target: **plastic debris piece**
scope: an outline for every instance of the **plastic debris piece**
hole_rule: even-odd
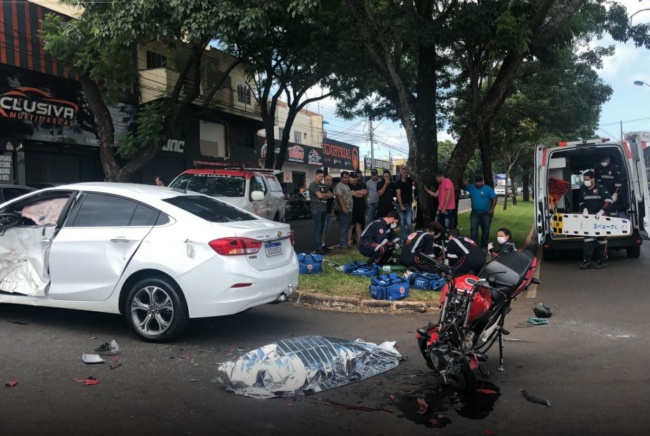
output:
[[[543,318],[532,317],[530,318],[529,318],[527,322],[532,325],[535,326],[547,325],[548,324],[548,320]]]
[[[121,359],[119,357],[115,357],[113,360],[113,362],[118,363],[119,363]]]
[[[541,399],[532,395],[531,395],[525,390],[521,390],[521,392],[525,399],[530,402],[537,404],[544,405],[548,407],[551,407],[550,402],[547,400]]]
[[[552,316],[552,312],[550,308],[542,303],[540,303],[534,307],[533,311],[536,317],[541,318],[549,318]]]
[[[91,337],[92,340],[97,339],[97,338],[98,337],[95,336]]]
[[[490,395],[494,395],[498,394],[498,392],[494,390],[490,389],[477,389],[476,392]]]
[[[8,388],[12,389],[19,383],[15,380],[11,380],[11,381],[6,382],[4,386],[6,387],[10,387]]]
[[[104,360],[97,354],[83,354],[82,356],[82,360],[87,364],[93,364],[104,363]]]
[[[92,385],[96,385],[100,383],[101,382],[94,377],[90,376],[84,379],[76,378],[72,379],[76,382],[83,383],[85,387],[86,386]]]
[[[395,342],[386,342],[379,345],[358,339],[354,341],[318,336],[306,336],[286,339],[261,347],[220,365],[216,379],[229,390],[237,394],[261,399],[278,397],[301,396],[339,387],[383,373],[398,366],[402,356],[395,348]]]
[[[417,400],[419,407],[418,411],[415,413],[422,415],[427,413],[429,409],[429,405],[428,404],[424,398],[417,398]]]
[[[115,365],[110,365],[109,368],[110,369],[112,370],[118,368],[122,366],[122,363],[119,363]]]
[[[108,355],[117,354],[120,350],[119,346],[115,340],[111,340],[107,342],[106,342],[100,346],[95,349],[94,351],[99,353],[100,354]]]

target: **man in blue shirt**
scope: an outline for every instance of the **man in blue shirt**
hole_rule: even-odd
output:
[[[479,245],[479,240],[478,229],[480,224],[481,230],[480,248],[487,248],[489,239],[489,235],[491,222],[497,202],[497,196],[493,189],[489,186],[484,184],[484,180],[482,176],[477,176],[473,185],[465,183],[463,188],[469,195],[471,199],[471,212],[470,219],[471,225],[470,234],[470,238]]]

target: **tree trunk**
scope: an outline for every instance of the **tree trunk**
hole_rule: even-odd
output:
[[[488,125],[483,129],[479,144],[481,156],[482,168],[484,180],[487,185],[494,188],[494,184],[492,166],[492,157],[491,140],[490,125]]]
[[[526,166],[523,171],[522,178],[523,190],[522,197],[522,201],[526,202],[530,201],[530,182],[531,176],[530,167]]]
[[[114,136],[114,127],[112,118],[110,112],[103,99],[97,82],[91,79],[86,75],[80,73],[80,81],[85,94],[88,105],[95,117],[97,124],[98,134],[100,141],[100,158],[105,177],[104,181],[115,182],[119,181],[120,167],[116,161],[114,154],[115,149]]]

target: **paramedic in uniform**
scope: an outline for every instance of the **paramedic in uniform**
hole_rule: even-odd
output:
[[[394,231],[399,222],[399,216],[396,210],[392,210],[384,217],[371,222],[364,230],[361,235],[358,249],[361,254],[370,258],[368,262],[373,262],[381,265],[389,261],[393,253],[399,246],[400,239]]]
[[[583,216],[594,215],[597,220],[606,213],[612,204],[612,199],[607,189],[602,185],[597,184],[594,171],[588,171],[583,174],[584,182],[580,189],[580,199],[578,208],[583,210]],[[606,267],[607,257],[607,240],[606,236],[585,236],[584,240],[583,261],[580,265],[580,269],[590,269],[592,266],[592,257],[597,246],[598,248],[599,256],[596,268],[600,269]]]
[[[410,234],[407,236],[401,251],[400,262],[404,267],[413,267],[420,271],[424,271],[434,273],[438,272],[436,267],[422,261],[419,256],[421,253],[431,256],[435,258],[441,247],[438,243],[445,231],[444,227],[439,222],[432,222],[427,226],[425,230],[419,230]]]
[[[447,255],[454,277],[469,273],[470,271],[477,275],[486,263],[486,256],[482,249],[477,246],[475,242],[468,238],[460,236],[459,232],[456,228],[449,230],[449,241],[447,247]]]
[[[625,208],[622,201],[618,201],[621,195],[622,181],[623,177],[619,168],[615,163],[611,162],[610,156],[606,156],[601,159],[601,165],[595,169],[595,173],[596,183],[604,187],[611,195],[612,204],[608,210],[608,214],[616,216],[618,211]]]

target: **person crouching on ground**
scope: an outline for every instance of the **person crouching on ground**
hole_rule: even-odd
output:
[[[449,242],[447,248],[447,254],[453,274],[455,277],[472,272],[477,275],[486,263],[485,254],[471,239],[461,236],[458,230],[454,228],[449,231]]]
[[[368,263],[373,262],[381,265],[389,262],[394,251],[399,248],[400,239],[394,231],[397,227],[399,223],[399,214],[394,210],[387,213],[385,217],[376,220],[370,223],[362,232],[358,249],[361,254],[369,258]]]
[[[497,241],[500,246],[496,250],[491,242],[487,245],[488,251],[492,256],[492,257],[496,257],[503,254],[515,251],[518,251],[512,238],[512,234],[510,230],[506,228],[500,228],[497,232]]]
[[[405,242],[400,255],[400,262],[403,266],[418,269],[416,270],[435,273],[437,270],[434,266],[421,259],[421,254],[429,255],[435,258],[438,251],[439,244],[439,240],[444,232],[443,226],[437,222],[432,222],[427,226],[425,230],[419,230],[406,236]]]

